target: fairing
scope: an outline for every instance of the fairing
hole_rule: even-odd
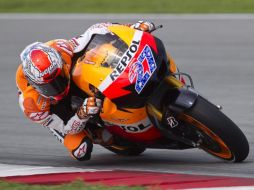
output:
[[[168,67],[168,60],[162,42],[151,34],[139,31],[126,27],[120,26],[122,27],[111,27],[112,34],[102,35],[95,35],[89,44],[83,56],[78,60],[73,73],[73,77],[76,84],[82,89],[89,94],[92,94],[91,87],[89,89],[89,84],[93,85],[96,88],[119,107],[132,108],[139,108],[144,106],[147,99],[154,91],[162,78],[166,75],[169,70]]]
[[[161,134],[158,129],[154,126],[147,115],[146,106],[147,100],[157,87],[164,76],[169,72],[167,55],[166,55],[163,44],[160,40],[148,33],[143,32],[124,26],[118,26],[108,27],[113,32],[102,36],[100,35],[95,35],[88,45],[82,57],[78,59],[73,71],[73,80],[78,87],[89,95],[95,95],[99,91],[104,97],[103,109],[100,115],[106,126],[110,132],[129,140],[139,142],[151,142],[161,138]]]

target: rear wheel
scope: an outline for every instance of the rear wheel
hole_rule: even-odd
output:
[[[249,145],[247,140],[245,136],[239,128],[226,116],[215,106],[200,96],[198,96],[194,106],[190,109],[186,111],[177,118],[187,124],[191,130],[195,132],[196,138],[192,139],[198,144],[200,148],[209,153],[219,158],[230,161],[239,162],[243,161],[248,156],[249,152]]]

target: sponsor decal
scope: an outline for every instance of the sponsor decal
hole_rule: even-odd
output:
[[[49,114],[48,110],[47,112],[41,112],[31,113],[29,116],[30,119],[34,121],[40,121],[45,119]]]
[[[30,62],[31,64],[32,72],[35,71],[34,74],[39,78],[41,78],[48,74],[53,72],[54,71],[58,68],[60,67],[58,63],[59,61],[55,53],[49,50],[50,51],[47,51],[43,50],[43,51],[47,56],[49,60],[51,63],[52,64],[43,71],[39,71],[41,70],[35,66],[32,62]]]
[[[120,76],[127,66],[130,61],[133,57],[137,51],[138,50],[138,46],[140,42],[141,41],[135,41],[133,40],[129,48],[125,53],[119,62],[116,67],[110,75],[111,80],[114,81]]]
[[[74,120],[71,126],[70,131],[69,129],[67,133],[73,134],[79,132],[81,129],[82,125],[81,121],[75,120]]]
[[[140,94],[143,89],[156,69],[157,68],[155,60],[153,56],[153,54],[150,47],[147,44],[142,51],[137,59],[137,62],[133,63],[130,68],[129,75],[129,80],[132,84],[135,79],[135,89],[138,94]]]
[[[75,48],[79,46],[80,45],[77,40],[77,38],[72,38],[70,41],[74,47]]]
[[[71,56],[73,55],[73,52],[70,46],[66,41],[62,40],[58,40],[57,42],[57,46],[67,53]]]
[[[178,122],[174,117],[171,116],[166,119],[167,120],[167,124],[172,128],[176,128],[174,127],[178,126],[179,123]]]
[[[139,46],[143,33],[142,31],[136,31],[133,38],[129,48],[127,50],[119,61],[116,67],[109,76],[107,76],[105,80],[102,82],[98,88],[101,92],[102,92],[108,88],[125,70],[128,66],[128,65],[132,60],[138,50]]]
[[[118,126],[124,130],[125,132],[130,133],[141,133],[146,131],[152,127],[153,126],[151,122],[148,118],[144,118],[146,119],[140,121],[136,123],[128,124],[117,124],[109,122],[105,122],[105,125],[111,126],[114,125]]]
[[[74,153],[74,156],[77,158],[81,158],[85,156],[87,149],[87,143],[85,142],[83,142]]]

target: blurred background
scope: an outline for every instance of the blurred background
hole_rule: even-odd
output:
[[[43,13],[41,12],[50,13],[254,13],[254,0],[148,0],[103,0],[71,0],[73,1],[65,0],[53,0],[55,1],[47,0],[0,0],[0,12],[20,12]]]

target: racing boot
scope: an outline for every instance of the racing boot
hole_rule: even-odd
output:
[[[75,134],[67,134],[64,138],[64,144],[65,146],[69,151],[72,157],[79,161],[83,161],[88,160],[91,158],[91,153],[93,148],[93,144],[91,139],[90,139],[85,131],[82,131],[82,132]]]

